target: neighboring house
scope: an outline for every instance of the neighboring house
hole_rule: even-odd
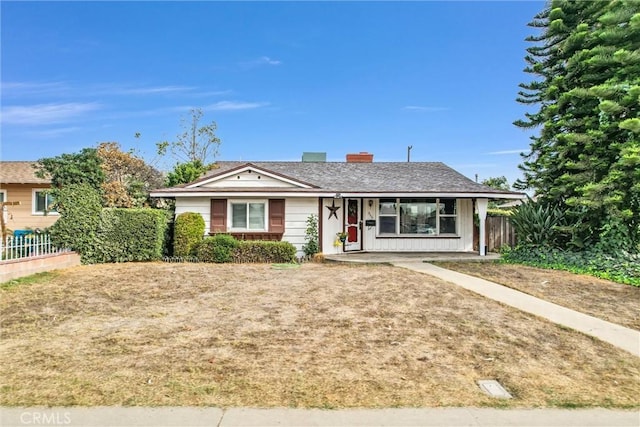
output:
[[[43,229],[52,225],[59,216],[55,211],[48,210],[48,206],[52,203],[52,199],[48,192],[50,188],[50,180],[36,177],[34,168],[35,162],[23,161],[1,161],[0,166],[0,202],[19,202],[18,206],[14,204],[4,206],[4,216],[7,229],[11,230],[34,229],[38,228]]]
[[[302,162],[218,162],[217,167],[196,181],[185,185],[153,191],[151,197],[175,198],[176,215],[187,211],[200,213],[206,222],[206,234],[229,233],[241,239],[286,240],[293,244],[301,257],[305,240],[306,220],[313,214],[318,215],[320,250],[325,253],[337,253],[354,251],[471,252],[473,248],[474,209],[484,220],[488,199],[520,199],[523,194],[495,189],[472,181],[440,162],[373,162],[373,155],[368,153],[348,154],[346,162],[325,162],[325,153],[304,153]],[[347,233],[345,243],[336,242],[339,232]],[[480,221],[480,238],[484,236],[484,221]],[[485,249],[482,245],[479,254],[484,255]]]

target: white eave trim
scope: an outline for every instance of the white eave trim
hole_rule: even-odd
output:
[[[228,171],[199,182],[185,186],[184,188],[191,189],[196,188],[200,188],[205,185],[245,172],[249,170],[274,179],[283,182],[293,185],[300,188],[313,188],[312,186],[282,176],[254,166],[248,165],[241,168]]]
[[[231,191],[191,192],[181,192],[179,193],[158,191],[149,193],[151,197],[164,198],[172,198],[179,197],[183,198],[204,197],[212,198],[243,197],[252,197],[306,198],[313,197],[334,198],[337,192],[298,192],[294,191],[277,191],[273,192]],[[429,192],[428,193],[339,193],[341,198],[439,198],[462,198],[467,199],[471,198],[476,199],[480,198],[493,199],[505,199],[522,200],[527,198],[525,194],[476,193]]]

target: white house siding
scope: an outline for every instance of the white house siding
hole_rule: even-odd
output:
[[[285,232],[283,236],[283,240],[290,242],[296,247],[298,257],[303,256],[303,246],[305,243],[307,220],[310,215],[318,213],[318,198],[287,198],[285,201]],[[201,214],[205,222],[205,235],[208,235],[210,228],[210,216],[211,198],[208,197],[204,198],[196,197],[183,198],[177,197],[175,210],[176,216],[184,212],[193,212]]]
[[[376,237],[377,227],[363,227],[363,247],[365,251],[398,252],[461,252],[473,250],[473,222],[472,201],[469,199],[457,199],[458,219],[458,229],[459,237],[453,238],[434,237],[418,238],[403,237],[401,238],[380,238]],[[378,221],[377,212],[378,200],[374,198],[374,203],[369,207],[368,199],[363,199],[363,220],[372,219]]]
[[[307,224],[307,220],[311,214],[318,214],[318,198],[287,198],[285,201],[285,232],[283,236],[283,240],[290,242],[296,247],[298,257],[304,256],[303,246],[306,242],[305,240]]]
[[[326,254],[334,254],[343,252],[342,245],[334,246],[337,237],[336,233],[344,231],[344,218],[343,199],[324,198],[322,204],[322,252]],[[336,213],[336,216],[329,217],[331,211],[327,208],[333,206],[339,207]]]
[[[185,212],[194,212],[202,215],[205,223],[205,235],[208,235],[210,228],[210,218],[211,198],[207,197],[176,197],[175,202],[175,216]]]
[[[291,183],[287,182],[264,175],[255,171],[244,171],[225,178],[208,183],[200,186],[202,188],[222,188],[226,187],[247,188],[253,188],[268,187],[272,188],[277,187],[287,188],[296,187]]]

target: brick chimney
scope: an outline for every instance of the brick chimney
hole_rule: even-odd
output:
[[[351,163],[372,163],[373,161],[373,154],[366,152],[361,152],[359,153],[351,153],[346,155],[346,162]]]

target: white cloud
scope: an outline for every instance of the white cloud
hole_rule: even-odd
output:
[[[65,127],[61,128],[55,128],[40,130],[36,130],[27,132],[31,137],[42,138],[53,138],[72,133],[82,130],[82,128],[78,127]]]
[[[269,105],[269,103],[261,102],[252,102],[230,101],[221,101],[204,107],[205,110],[216,111],[233,111],[255,109],[263,107]]]
[[[431,112],[446,111],[451,109],[447,107],[440,107],[424,106],[420,106],[408,105],[410,106],[405,106],[401,109],[408,111],[423,112]]]
[[[526,148],[523,148],[525,149],[521,149],[505,150],[497,151],[486,153],[489,155],[504,155],[519,154],[523,152],[527,153],[526,152],[530,149]]]
[[[55,123],[67,122],[89,112],[97,110],[102,107],[97,103],[83,103],[71,102],[69,103],[57,103],[41,104],[26,106],[12,106],[3,108],[1,121],[6,124],[31,125],[39,125]]]
[[[69,88],[67,84],[62,82],[48,82],[44,83],[40,82],[1,82],[0,86],[3,96],[8,97],[21,97],[37,95],[39,96],[46,95],[50,95],[54,94],[58,95],[69,91]]]
[[[249,61],[240,63],[240,65],[246,68],[252,68],[262,66],[275,66],[283,64],[280,60],[273,59],[267,56],[262,56],[262,57]]]
[[[107,89],[108,93],[119,95],[148,95],[161,94],[174,93],[189,92],[194,90],[194,87],[182,86],[156,86],[154,87],[124,87],[111,89]]]
[[[258,61],[260,63],[266,64],[269,65],[280,65],[281,63],[281,61],[272,59],[270,57],[266,56],[262,56]]]

